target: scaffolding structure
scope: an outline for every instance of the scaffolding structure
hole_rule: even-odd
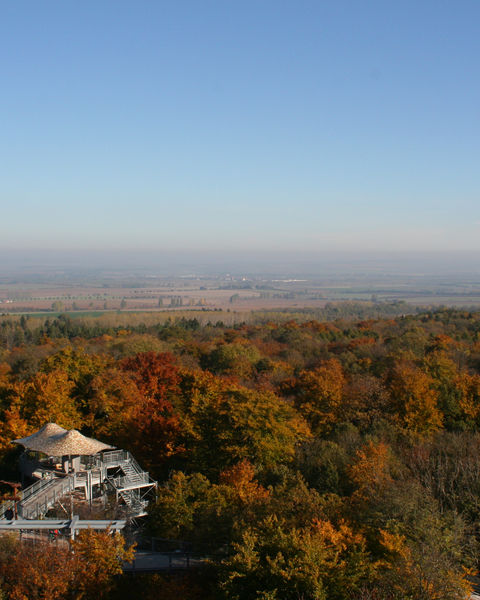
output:
[[[0,505],[0,519],[12,520],[14,513],[22,520],[35,520],[44,519],[50,509],[65,496],[81,490],[85,503],[91,507],[94,498],[103,499],[104,507],[107,503],[107,497],[115,496],[115,504],[123,507],[123,512],[127,518],[134,519],[145,515],[149,500],[158,483],[150,477],[149,473],[143,470],[129,451],[114,449],[110,446],[84,436],[75,430],[67,431],[50,422],[32,436],[13,441],[23,445],[26,449],[19,461],[22,481],[33,480],[32,484],[19,491],[14,500],[7,500]]]

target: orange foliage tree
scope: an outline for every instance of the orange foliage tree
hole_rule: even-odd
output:
[[[297,408],[309,423],[314,433],[319,434],[328,432],[336,421],[340,410],[345,379],[342,367],[338,360],[330,359],[314,370],[304,370],[300,372],[299,376],[286,382],[282,388],[285,393],[293,396]]]
[[[348,471],[350,478],[357,488],[354,497],[362,498],[366,499],[375,495],[386,488],[392,482],[391,469],[391,456],[389,447],[382,442],[376,444],[370,441],[362,448],[357,450],[355,461],[350,467]]]
[[[248,461],[244,459],[235,465],[223,471],[220,475],[219,479],[220,483],[231,487],[235,494],[241,502],[261,502],[270,497],[270,491],[259,484],[255,479],[255,470],[252,464]]]
[[[390,392],[400,424],[410,431],[421,434],[428,434],[436,431],[441,428],[443,418],[438,406],[438,393],[435,388],[435,382],[432,377],[410,363],[400,363],[395,366],[390,376]]]
[[[466,417],[477,423],[480,415],[480,374],[471,374],[464,372],[458,374],[455,380],[455,384],[460,393],[459,405],[462,412]]]
[[[101,532],[87,530],[79,533],[72,545],[73,553],[67,546],[45,543],[33,546],[20,542],[15,536],[0,536],[0,575],[3,581],[3,586],[10,600],[31,600],[40,599],[56,600],[100,598],[106,597],[113,586],[115,577],[122,573],[122,563],[133,559],[133,546],[126,547],[123,537],[119,534],[111,535],[109,531]]]
[[[105,532],[95,532],[92,528],[80,532],[72,544],[74,560],[74,571],[75,575],[73,583],[77,598],[103,598],[107,596],[114,583],[114,577],[122,574],[122,566],[124,562],[131,562],[134,557],[134,545],[127,547],[123,536],[119,533],[112,534],[109,530]]]
[[[69,378],[67,372],[60,370],[56,370],[48,373],[37,372],[29,381],[15,383],[12,388],[12,395],[9,406],[5,409],[3,418],[0,428],[0,443],[5,449],[11,440],[30,434],[48,422],[55,422],[67,429],[82,427],[84,420],[72,395],[74,384]]]
[[[49,544],[41,544],[36,547],[20,543],[13,534],[0,536],[0,574],[2,581],[2,588],[7,594],[9,600],[38,600],[42,599],[61,600],[66,599],[74,578],[72,554],[65,548],[57,548]]]

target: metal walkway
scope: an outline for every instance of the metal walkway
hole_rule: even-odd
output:
[[[167,553],[152,552],[136,551],[134,559],[131,563],[124,563],[123,569],[124,573],[128,573],[132,574],[148,572],[183,571],[188,569],[201,567],[209,559],[207,557],[195,554],[185,553],[177,553],[173,552]]]
[[[43,519],[41,520],[24,519],[8,520],[0,520],[0,530],[6,531],[23,530],[39,531],[42,530],[62,530],[69,529],[72,539],[77,531],[85,529],[104,530],[109,529],[113,531],[119,531],[125,527],[126,520],[80,520],[76,515],[72,519],[68,520]]]
[[[23,492],[21,501],[17,505],[19,517],[26,519],[35,519],[46,514],[48,511],[56,502],[60,498],[65,494],[75,489],[75,475],[69,475],[64,477],[53,478],[45,481],[37,482],[25,490]],[[39,486],[36,490],[32,489],[40,483],[45,485]]]
[[[75,488],[75,478],[73,474],[65,477],[54,477],[40,480],[18,493],[20,499],[17,503],[17,510],[20,518],[29,519],[34,519],[46,514],[49,508],[54,505],[58,498]],[[6,518],[7,511],[14,511],[14,501],[6,501],[0,505],[0,520]]]

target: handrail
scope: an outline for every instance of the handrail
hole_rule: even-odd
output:
[[[19,493],[19,499],[17,506],[20,515],[26,518],[34,518],[38,515],[44,514],[55,501],[66,492],[75,489],[77,479],[81,479],[80,486],[84,485],[83,481],[87,473],[80,472],[62,475],[50,472],[48,478],[40,479]],[[122,449],[108,451],[96,456],[89,457],[86,461],[83,457],[82,464],[86,466],[88,471],[93,471],[96,467],[102,478],[106,476],[108,467],[118,467],[124,471],[122,476],[110,476],[105,479],[116,489],[117,493],[126,492],[144,487],[156,486],[156,482],[150,477],[149,473],[143,470],[130,452]],[[0,505],[0,519],[4,517],[6,511],[10,508],[14,508],[14,502],[5,502]]]
[[[19,506],[19,511],[22,517],[27,519],[37,516],[42,513],[47,511],[49,507],[53,505],[56,501],[56,499],[60,497],[68,491],[72,491],[74,488],[74,476],[69,476],[69,477],[50,480],[50,482],[54,482],[56,484],[50,487],[53,489],[40,490],[36,493],[29,496],[29,505],[24,505],[22,500]],[[39,497],[35,503],[35,496]]]
[[[33,483],[33,484],[21,491],[19,493],[18,507],[21,509],[22,504],[27,502],[38,494],[42,492],[49,487],[52,487],[52,483],[57,481],[61,481],[64,479],[62,478],[51,477],[47,479],[42,479]],[[14,501],[8,501],[0,504],[0,518],[4,515],[7,510],[14,507]]]
[[[130,452],[127,452],[127,454],[128,460],[134,469],[137,473],[143,473],[143,469],[140,466],[136,460]]]
[[[120,496],[124,501],[127,506],[130,516],[136,517],[146,515],[146,509],[148,505],[148,501],[142,499],[138,493],[138,490],[122,490],[118,492]]]
[[[148,472],[143,472],[132,475],[128,475],[119,477],[113,477],[109,479],[117,489],[123,489],[127,487],[134,487],[139,484],[150,484],[150,478]]]
[[[104,452],[100,460],[103,464],[107,466],[110,464],[117,464],[126,460],[128,453],[124,450],[114,450],[112,451]]]
[[[21,501],[27,500],[31,495],[35,494],[43,488],[48,486],[51,482],[56,479],[51,477],[47,479],[42,479],[34,483],[20,492]]]

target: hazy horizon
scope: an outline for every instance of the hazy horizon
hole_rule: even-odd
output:
[[[39,249],[18,251],[1,250],[0,276],[13,275],[20,276],[25,273],[40,271],[45,272],[63,270],[71,272],[86,270],[91,271],[117,271],[121,273],[146,271],[160,274],[183,275],[189,272],[195,275],[232,273],[238,275],[279,274],[319,276],[366,274],[428,276],[472,276],[480,278],[480,252],[358,252],[336,251],[314,252],[264,252],[252,251],[219,253],[203,251],[139,251],[134,249],[121,251],[64,251]]]

